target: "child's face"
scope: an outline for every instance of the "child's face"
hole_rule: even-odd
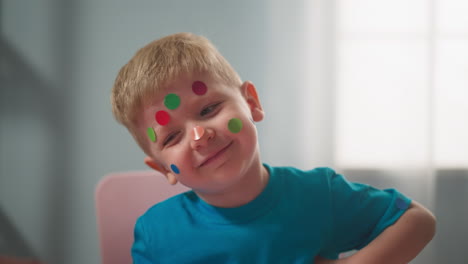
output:
[[[139,132],[145,134],[149,147],[151,160],[159,165],[168,178],[170,182],[179,181],[183,184],[199,192],[212,193],[223,191],[239,182],[259,160],[256,128],[253,121],[261,121],[263,117],[263,111],[258,100],[253,84],[246,82],[240,87],[229,87],[225,84],[215,80],[208,75],[186,75],[167,85],[165,92],[155,97],[153,103],[144,109],[142,119],[139,125]]]

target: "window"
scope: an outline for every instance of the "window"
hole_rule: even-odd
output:
[[[337,0],[336,49],[336,100],[335,136],[336,144],[335,158],[337,166],[349,168],[422,167],[429,165],[441,168],[468,168],[468,86],[468,19],[465,14],[468,9],[468,2],[463,0],[435,0],[431,1],[417,0],[410,1],[398,0],[391,1],[375,0]]]

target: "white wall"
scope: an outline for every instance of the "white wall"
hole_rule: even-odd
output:
[[[36,255],[50,263],[99,263],[99,255],[94,212],[94,188],[99,179],[111,171],[146,169],[142,163],[143,155],[124,128],[113,121],[109,99],[110,90],[118,69],[142,46],[152,40],[174,32],[188,31],[204,35],[213,41],[245,80],[252,80],[257,86],[267,112],[267,119],[260,126],[260,140],[264,161],[278,165],[286,164],[306,167],[331,164],[330,135],[317,129],[324,125],[330,127],[331,92],[315,93],[312,86],[325,87],[331,83],[326,57],[329,53],[328,36],[323,29],[328,27],[326,1],[251,1],[247,0],[231,1],[182,1],[66,0],[2,0],[1,5],[1,41],[0,176],[0,208],[9,219],[30,249],[20,251],[27,255]],[[312,99],[307,106],[297,100],[304,95],[297,89],[305,87]],[[309,109],[307,121],[300,120],[296,114],[305,108]],[[295,151],[301,143],[306,151]],[[315,33],[309,36],[302,33],[309,30]],[[312,50],[305,57],[303,50]],[[313,16],[306,12],[311,6]],[[305,141],[295,140],[305,136]]]

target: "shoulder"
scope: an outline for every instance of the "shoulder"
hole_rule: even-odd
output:
[[[177,216],[183,213],[182,209],[186,207],[184,204],[186,204],[187,197],[191,196],[192,191],[188,191],[174,196],[167,199],[154,205],[147,209],[145,213],[139,217],[139,221],[145,223],[154,223],[156,220],[160,223]]]
[[[270,177],[281,186],[281,190],[284,192],[307,193],[314,196],[319,196],[324,198],[329,195],[333,187],[332,187],[338,175],[334,170],[328,167],[319,167],[308,170],[304,170],[293,167],[274,167],[266,165],[266,167],[270,173]]]
[[[132,254],[134,259],[143,256],[150,259],[154,259],[154,256],[165,250],[162,246],[169,242],[167,240],[163,240],[168,232],[173,233],[177,233],[180,226],[182,226],[186,223],[182,222],[186,217],[186,213],[184,213],[184,201],[187,200],[187,196],[190,196],[191,191],[185,193],[179,194],[152,206],[143,213],[137,220],[134,227],[134,242],[132,248]]]

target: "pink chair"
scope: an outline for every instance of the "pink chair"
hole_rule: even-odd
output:
[[[97,222],[97,228],[99,236],[102,261],[102,264],[128,264],[132,263],[131,254],[131,246],[133,242],[133,229],[137,218],[153,205],[170,197],[188,190],[185,186],[179,184],[172,186],[166,181],[165,177],[158,172],[154,171],[137,171],[131,172],[112,173],[104,177],[98,184],[95,191],[95,195]]]

